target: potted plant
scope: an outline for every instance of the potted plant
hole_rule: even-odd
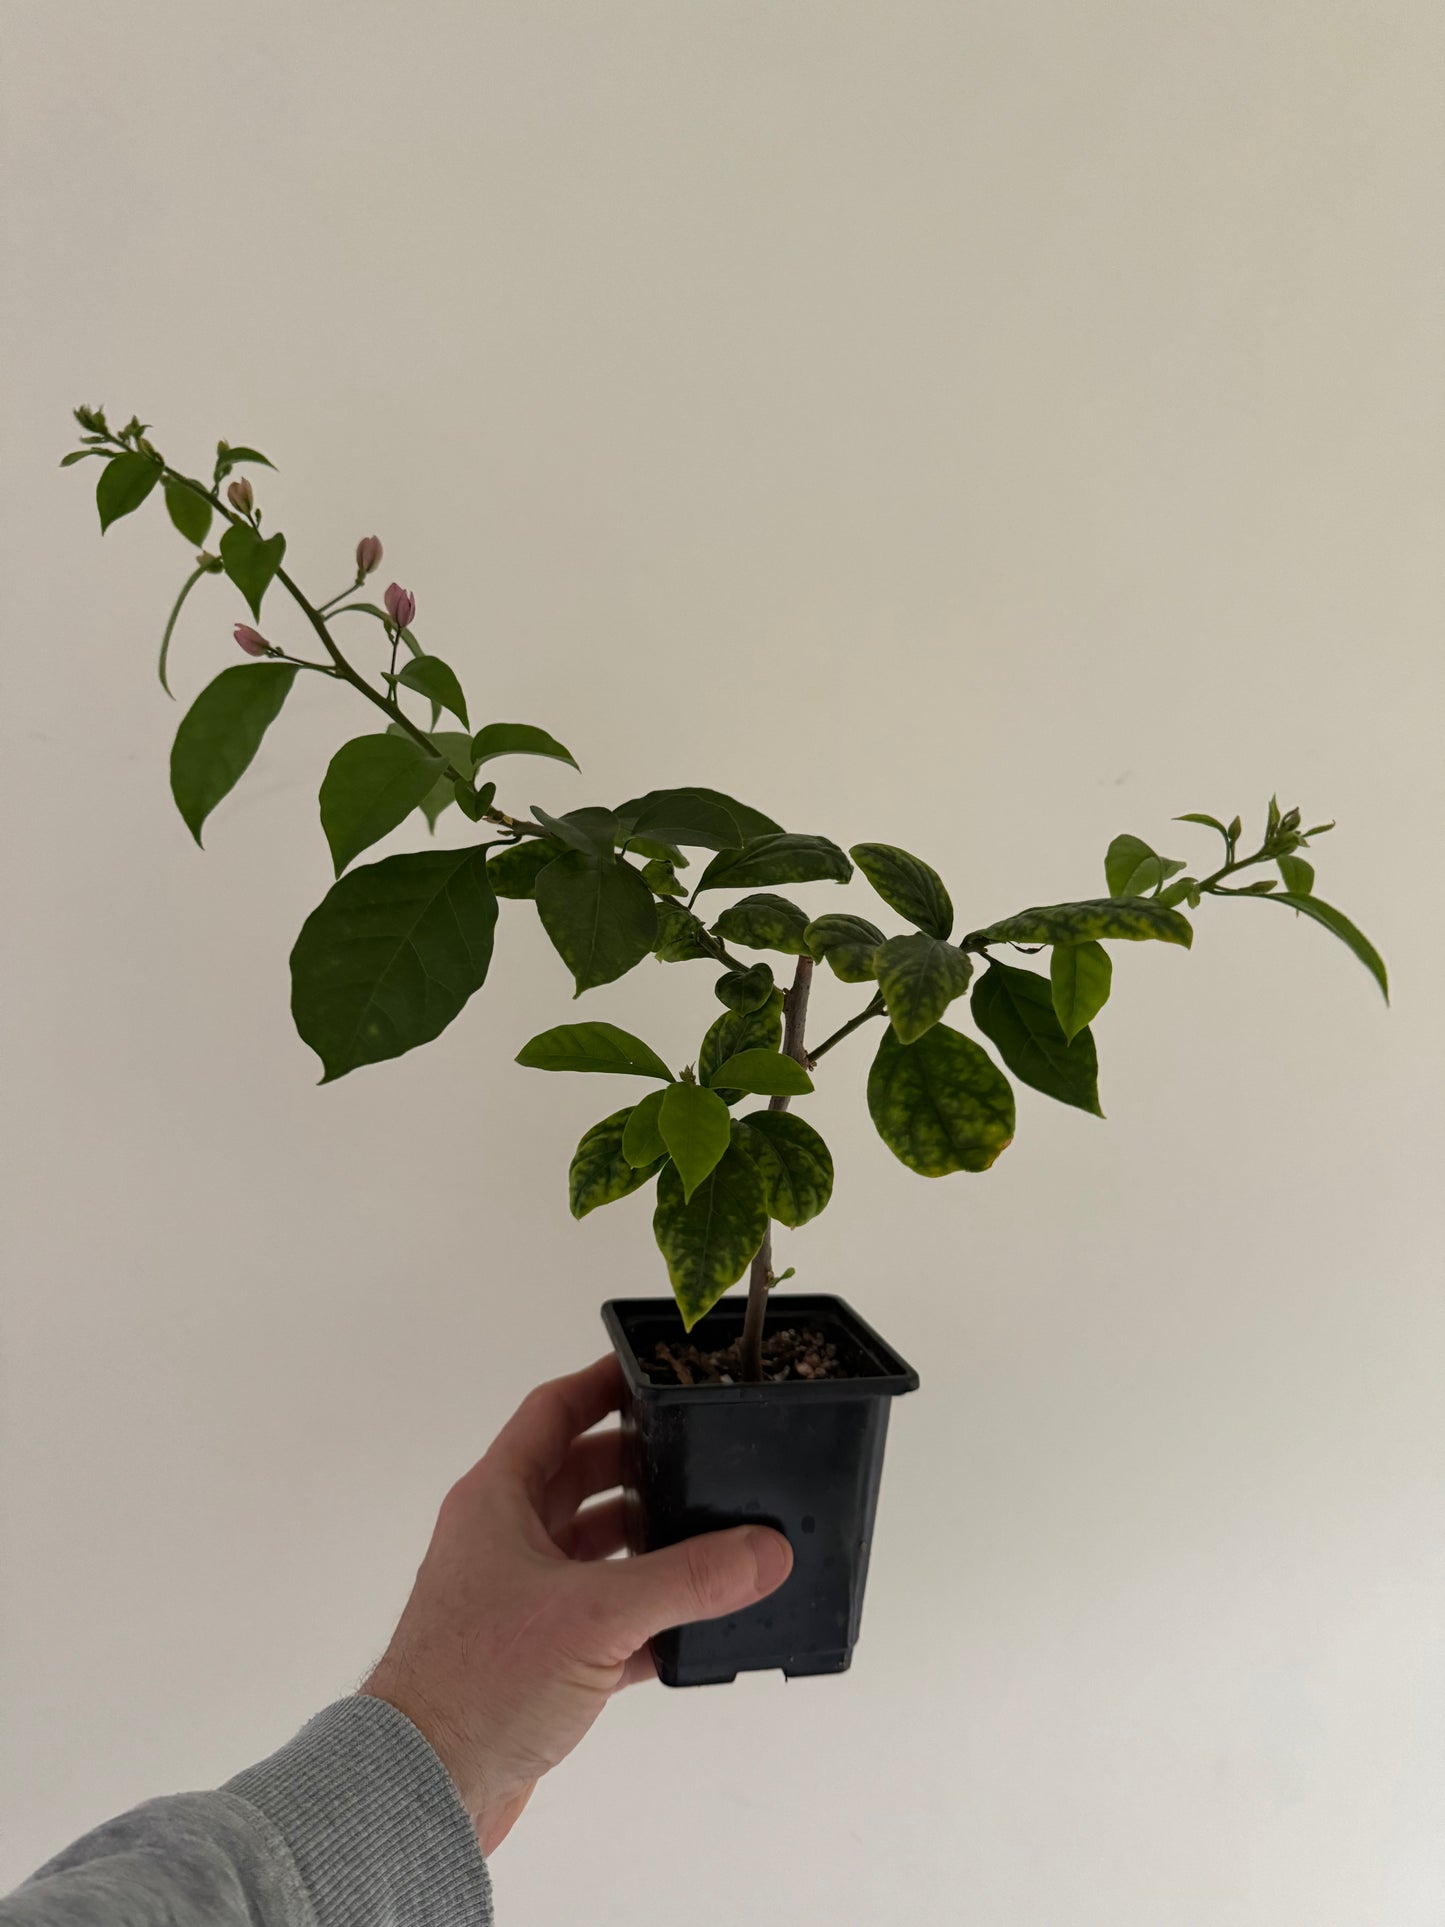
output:
[[[285,535],[266,532],[251,473],[272,465],[254,448],[219,443],[209,482],[173,470],[136,419],[113,431],[99,409],[80,408],[81,443],[64,461],[101,460],[96,495],[103,531],[157,493],[196,557],[160,638],[161,684],[181,608],[205,576],[227,577],[258,624],[267,594],[289,597],[315,639],[312,656],[294,655],[245,622],[233,634],[247,660],[221,670],[184,714],[171,753],[172,794],[193,837],[246,770],[300,674],[328,676],[371,707],[370,727],[338,748],[320,783],[319,810],[336,880],[300,930],[290,957],[294,1022],[330,1082],[439,1037],[487,978],[501,899],[531,905],[580,996],[647,962],[700,964],[701,1036],[692,1062],[673,1066],[651,1043],[600,1019],[559,1024],[524,1043],[517,1061],[540,1070],[603,1075],[644,1089],[585,1130],[569,1165],[569,1204],[578,1219],[647,1185],[672,1294],[611,1301],[602,1314],[624,1370],[633,1546],[639,1550],[746,1517],[779,1525],[795,1547],[794,1573],[776,1595],[734,1618],[678,1628],[655,1643],[660,1675],[672,1685],[720,1681],[759,1667],[795,1674],[844,1670],[856,1641],[891,1398],[918,1386],[917,1374],[839,1296],[776,1293],[772,1227],[800,1228],[828,1205],[833,1163],[820,1133],[791,1106],[811,1094],[815,1069],[851,1038],[868,1050],[867,1109],[888,1151],[923,1177],[987,1170],[1014,1138],[1013,1077],[1073,1108],[1100,1116],[1093,1021],[1110,994],[1110,942],[1192,943],[1191,912],[1209,897],[1272,903],[1321,925],[1350,947],[1388,995],[1385,965],[1360,930],[1315,893],[1309,843],[1332,828],[1270,801],[1257,847],[1246,850],[1242,822],[1193,812],[1177,819],[1219,838],[1218,862],[1195,875],[1133,834],[1116,836],[1105,854],[1104,895],[1025,909],[959,932],[948,887],[926,860],[895,846],[798,831],[719,790],[690,783],[560,812],[499,797],[494,765],[519,756],[577,763],[543,727],[473,717],[456,670],[417,639],[414,596],[393,582],[379,604],[364,589],[383,558],[379,540],[364,538],[344,589],[316,602],[287,573]],[[357,858],[415,814],[429,830],[453,806],[477,829],[468,840],[357,864]],[[807,1035],[810,987],[818,965],[861,992],[855,1014],[821,1040]],[[784,893],[797,883],[851,883],[857,866],[871,899],[812,917]],[[358,668],[336,639],[341,623],[380,647],[372,668]],[[976,1035],[944,1020],[959,1004]]]

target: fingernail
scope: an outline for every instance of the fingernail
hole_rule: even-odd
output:
[[[782,1535],[772,1530],[757,1528],[749,1530],[748,1541],[755,1560],[758,1586],[761,1594],[770,1593],[778,1587],[791,1571],[793,1557],[790,1545]]]

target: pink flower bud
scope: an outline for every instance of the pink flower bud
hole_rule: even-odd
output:
[[[257,630],[243,623],[237,623],[234,628],[234,638],[239,647],[249,655],[258,657],[271,655],[274,651],[272,646]]]
[[[416,607],[414,596],[394,582],[388,586],[384,596],[385,607],[394,624],[400,629],[408,628],[414,619]]]
[[[240,478],[229,483],[227,493],[228,499],[234,508],[244,514],[249,514],[254,506],[254,495],[251,483],[246,478]]]
[[[383,550],[380,539],[374,535],[363,538],[358,542],[356,552],[356,563],[358,580],[364,579],[376,570],[382,560]]]

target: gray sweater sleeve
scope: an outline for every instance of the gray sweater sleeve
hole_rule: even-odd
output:
[[[214,1790],[156,1798],[104,1823],[56,1854],[0,1903],[1,1927],[492,1927],[491,1883],[468,1816],[444,1765],[416,1727],[389,1703],[354,1694],[322,1709],[284,1747]]]

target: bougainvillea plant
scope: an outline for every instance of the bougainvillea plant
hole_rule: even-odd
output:
[[[247,769],[300,673],[325,675],[371,706],[373,727],[341,745],[320,782],[319,813],[337,879],[300,930],[290,957],[294,1023],[320,1059],[325,1083],[433,1040],[487,978],[501,898],[530,903],[581,996],[650,960],[703,963],[713,1010],[693,1062],[674,1070],[647,1042],[603,1020],[562,1024],[529,1040],[516,1061],[538,1069],[638,1077],[650,1088],[585,1131],[570,1165],[570,1205],[575,1217],[655,1184],[654,1232],[687,1328],[748,1272],[744,1376],[761,1378],[760,1343],[773,1270],[772,1226],[800,1227],[826,1207],[833,1187],[833,1162],[820,1133],[788,1106],[813,1091],[812,1072],[840,1043],[866,1028],[875,1039],[866,1092],[870,1116],[888,1150],[923,1177],[987,1170],[1014,1138],[1015,1098],[1006,1072],[1060,1102],[1100,1116],[1093,1021],[1110,995],[1110,942],[1192,943],[1191,912],[1210,897],[1272,903],[1321,925],[1350,948],[1388,996],[1385,965],[1364,934],[1316,893],[1309,844],[1330,829],[1270,800],[1257,848],[1245,851],[1242,823],[1192,811],[1176,819],[1217,835],[1223,860],[1200,876],[1128,833],[1106,851],[1103,895],[1022,910],[957,935],[950,892],[925,860],[885,842],[840,845],[699,784],[649,790],[612,806],[501,808],[491,765],[520,756],[576,764],[569,750],[538,725],[473,718],[455,668],[417,640],[415,596],[394,582],[377,604],[363,590],[383,558],[377,537],[362,539],[345,589],[315,602],[285,570],[286,536],[266,532],[251,471],[273,466],[254,448],[219,443],[209,483],[173,470],[136,419],[114,432],[100,409],[77,409],[82,444],[63,461],[101,460],[96,492],[102,532],[159,492],[173,525],[197,553],[160,639],[161,684],[181,608],[205,576],[228,578],[258,625],[268,593],[290,597],[314,636],[320,660],[290,654],[243,621],[232,632],[247,660],[221,670],[181,720],[170,759],[173,797],[193,837]],[[453,805],[477,828],[475,839],[351,867],[368,848],[416,815],[429,832]],[[812,917],[781,891],[804,882],[850,883],[856,867],[900,932],[850,908]],[[820,1042],[805,1038],[810,986],[817,963],[864,993],[857,1012]],[[373,667],[359,669],[335,638],[342,621],[379,646]],[[942,1020],[964,994],[976,1037]],[[1047,954],[1046,967],[1023,967],[998,953]]]

